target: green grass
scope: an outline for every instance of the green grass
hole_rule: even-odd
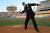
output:
[[[4,21],[0,20],[0,27],[3,26],[12,25],[23,24],[24,24],[25,20],[2,20]],[[48,19],[49,20],[45,20],[41,19],[43,20],[36,20],[37,24],[41,26],[46,26],[50,27],[50,20]],[[31,19],[28,24],[31,25],[33,25]]]
[[[26,19],[24,18],[0,18],[1,19]]]

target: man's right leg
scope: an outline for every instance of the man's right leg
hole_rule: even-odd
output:
[[[26,17],[25,24],[25,31],[27,28],[28,21],[31,19],[28,17]]]

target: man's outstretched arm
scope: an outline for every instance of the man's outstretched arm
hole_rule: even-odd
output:
[[[30,3],[27,5],[34,6],[40,6],[40,4],[32,3],[31,5]]]
[[[24,10],[21,12],[24,13],[26,11]]]
[[[24,13],[25,11],[24,9],[21,13],[20,11],[20,14]]]

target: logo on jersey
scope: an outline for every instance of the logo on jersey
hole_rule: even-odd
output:
[[[27,6],[29,11],[29,9],[30,9],[28,4]]]

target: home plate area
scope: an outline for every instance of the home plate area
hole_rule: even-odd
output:
[[[50,27],[40,26],[38,26],[40,32],[36,32],[36,31],[33,26],[34,25],[28,25],[28,27],[25,31],[24,29],[24,25],[13,25],[9,26],[6,26],[0,27],[0,33],[50,33]]]

